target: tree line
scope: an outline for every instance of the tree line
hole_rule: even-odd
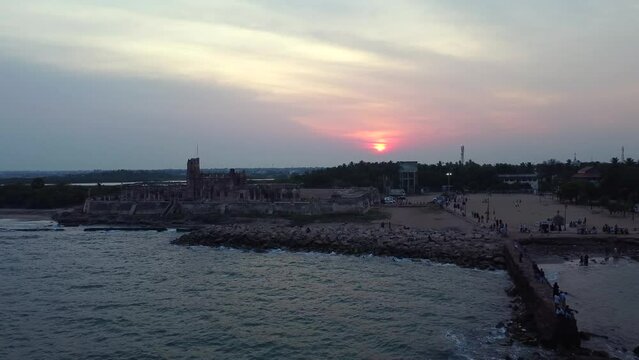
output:
[[[524,191],[529,188],[527,184],[506,185],[498,178],[498,174],[537,174],[539,181],[539,190],[544,193],[555,193],[562,201],[579,204],[601,205],[607,207],[611,212],[628,211],[639,202],[639,164],[632,159],[627,159],[623,162],[614,157],[610,162],[600,162],[578,163],[569,160],[565,162],[552,159],[538,164],[527,163],[515,164],[478,164],[470,160],[463,164],[450,162],[431,164],[417,164],[417,189],[432,192],[441,191],[444,185],[450,184],[455,190],[467,192],[497,192]],[[388,189],[399,187],[399,162],[367,162],[361,161],[327,168],[315,169],[303,174],[294,174],[278,181],[294,182],[309,188],[366,187],[376,187],[384,194]],[[49,179],[37,178],[30,183],[3,184],[0,188],[0,208],[51,208],[73,206],[82,204],[88,195],[90,187],[93,195],[104,195],[118,193],[119,186],[74,186],[62,184],[45,186],[45,182],[50,183]],[[144,171],[139,173],[131,172],[127,174],[131,179],[153,181],[161,181],[167,178],[174,179],[174,174],[163,172]],[[601,179],[597,183],[572,179],[580,168],[587,166],[594,167],[601,175]],[[89,179],[97,183],[110,181],[120,171],[115,171],[102,178],[94,172]]]
[[[80,205],[84,203],[90,191],[92,196],[101,196],[113,194],[119,191],[119,187],[113,186],[74,186],[61,184],[46,186],[44,178],[34,178],[30,184],[19,183],[15,184],[8,184],[0,186],[0,208],[19,208],[42,209],[62,208]]]
[[[626,207],[639,202],[639,164],[630,158],[622,162],[614,158],[609,162],[592,162],[582,163],[569,160],[564,162],[553,159],[536,164],[530,162],[517,164],[478,164],[472,161],[462,164],[458,162],[439,162],[435,164],[419,164],[417,168],[417,189],[436,192],[449,183],[455,190],[467,192],[496,192],[519,191],[530,189],[528,184],[506,184],[498,178],[499,174],[537,174],[540,192],[556,194],[563,201],[582,204],[617,205],[622,204]],[[356,187],[375,187],[385,193],[390,187],[399,188],[399,162],[369,162],[359,161],[328,168],[314,170],[305,174],[293,176],[292,180],[311,188]],[[596,182],[577,180],[572,177],[583,167],[594,167],[601,175],[600,181]],[[450,179],[447,173],[451,173]]]

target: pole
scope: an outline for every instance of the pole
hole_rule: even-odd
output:
[[[565,204],[564,223],[565,228],[567,231],[567,208],[568,204],[567,203]]]

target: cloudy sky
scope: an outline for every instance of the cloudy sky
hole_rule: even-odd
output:
[[[0,170],[127,168],[182,168],[198,147],[203,167],[308,166],[334,165],[349,161],[416,160],[421,162],[454,161],[459,158],[459,146],[464,143],[468,158],[480,163],[535,161],[572,158],[575,152],[580,160],[609,160],[625,144],[626,156],[639,157],[639,2],[630,0],[516,1],[331,0],[319,1],[266,0],[98,1],[24,1],[0,1]]]

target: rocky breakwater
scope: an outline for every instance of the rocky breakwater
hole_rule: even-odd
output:
[[[405,227],[382,227],[378,224],[314,224],[306,226],[292,226],[268,223],[250,223],[252,224],[213,225],[184,235],[173,241],[174,244],[191,245],[220,246],[258,250],[281,248],[296,251],[305,251],[332,252],[344,254],[370,254],[374,255],[429,259],[433,261],[456,264],[461,266],[485,269],[504,269],[505,261],[502,253],[503,243],[501,239],[489,236],[485,233],[475,232],[467,234],[455,231],[444,232],[412,229]]]

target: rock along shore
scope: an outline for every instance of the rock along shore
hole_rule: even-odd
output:
[[[479,232],[468,234],[450,230],[445,232],[413,229],[399,226],[383,227],[379,224],[353,224],[349,223],[339,224],[313,224],[301,226],[288,226],[281,223],[258,223],[227,225],[214,225],[183,235],[171,243],[182,245],[220,246],[258,250],[281,248],[296,251],[313,251],[329,253],[354,254],[368,254],[409,258],[429,259],[433,261],[456,264],[460,266],[484,269],[503,269],[505,262],[502,251],[503,243],[501,239]]]

